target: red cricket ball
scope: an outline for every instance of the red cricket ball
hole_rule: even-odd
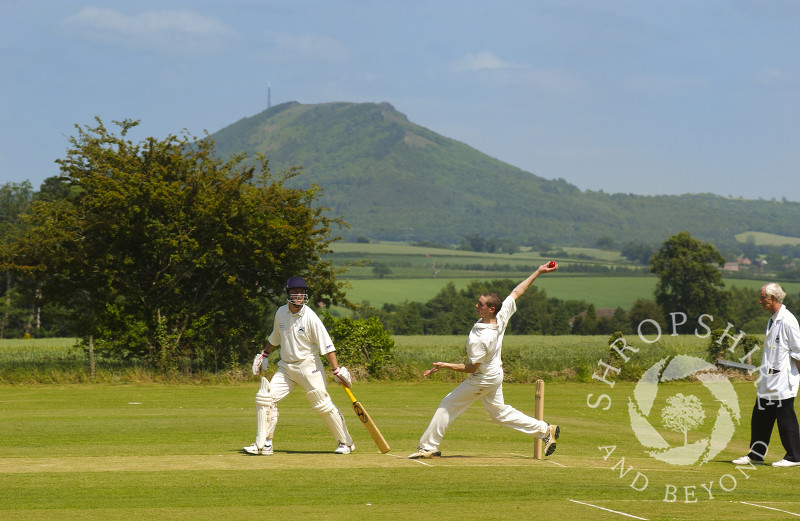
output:
[[[556,267],[556,262],[554,261],[550,261],[547,266],[549,267],[547,268],[552,268]]]

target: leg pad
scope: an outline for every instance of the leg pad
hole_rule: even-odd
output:
[[[348,432],[343,418],[339,410],[333,403],[329,395],[325,390],[316,389],[306,393],[306,397],[311,405],[313,410],[324,420],[337,442],[352,445],[352,439]]]
[[[274,422],[271,421],[274,415],[275,422],[277,418],[276,410],[273,414],[274,405],[274,401],[270,393],[269,381],[265,377],[261,377],[261,384],[255,400],[257,411],[257,429],[256,444],[259,450],[263,448],[271,430],[274,430]]]

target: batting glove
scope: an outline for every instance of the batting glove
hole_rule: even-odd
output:
[[[258,376],[262,368],[266,371],[268,364],[268,358],[264,356],[263,352],[258,354],[257,354],[253,361],[252,368],[253,375]]]
[[[338,383],[348,388],[352,387],[351,377],[347,368],[343,366],[338,366],[333,372],[333,374]]]

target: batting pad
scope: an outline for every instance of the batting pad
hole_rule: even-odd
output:
[[[257,427],[256,444],[259,449],[263,448],[267,438],[270,429],[271,411],[274,405],[274,401],[270,393],[269,381],[265,377],[261,377],[261,385],[255,399],[257,410]]]
[[[306,393],[306,397],[310,403],[314,411],[323,418],[337,442],[352,445],[352,441],[346,428],[343,417],[332,401],[329,394],[324,390],[316,389]]]
[[[307,392],[306,397],[310,403],[314,411],[321,416],[336,410],[336,408],[331,399],[328,393],[324,390],[315,389]]]
[[[271,396],[271,391],[270,387],[269,382],[266,377],[261,377],[261,383],[260,388],[256,396],[255,402],[257,406],[269,407],[275,402]]]

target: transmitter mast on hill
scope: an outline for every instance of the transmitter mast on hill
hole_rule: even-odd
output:
[[[271,106],[271,85],[269,81],[268,84],[268,110]]]

